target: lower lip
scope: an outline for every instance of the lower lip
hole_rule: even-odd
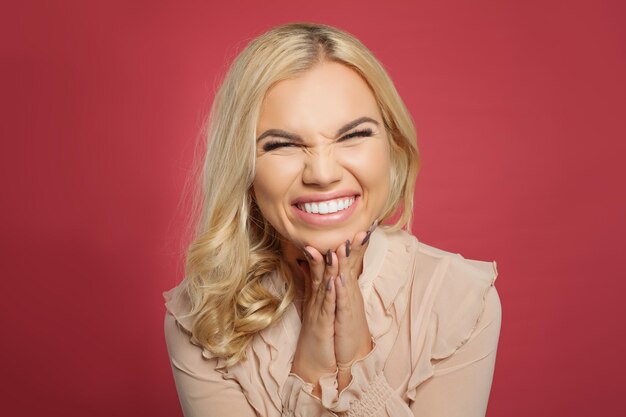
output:
[[[349,208],[329,214],[321,214],[309,213],[300,209],[296,206],[291,206],[298,217],[307,223],[315,225],[327,226],[330,225],[337,225],[347,220],[354,212],[357,206],[360,202],[360,196],[355,196],[355,200]]]

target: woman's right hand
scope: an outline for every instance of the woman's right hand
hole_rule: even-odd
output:
[[[322,254],[312,247],[308,246],[304,248],[309,265],[308,271],[302,268],[306,276],[305,291],[305,297],[303,307],[302,325],[291,371],[307,382],[314,384],[314,394],[321,398],[320,388],[318,381],[322,375],[335,373],[337,368],[334,343],[334,332],[336,293],[334,278],[338,273],[338,262],[337,255],[331,251],[330,258]],[[333,262],[327,266],[327,259]]]

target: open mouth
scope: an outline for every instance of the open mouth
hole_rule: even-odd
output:
[[[355,203],[356,196],[349,197],[327,200],[328,201],[309,202],[296,204],[296,207],[302,211],[312,214],[319,214],[323,215],[336,213],[347,209]]]

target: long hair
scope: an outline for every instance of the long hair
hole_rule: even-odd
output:
[[[390,196],[380,218],[398,218],[388,227],[392,230],[410,229],[413,206],[413,190],[419,166],[415,129],[410,115],[385,70],[370,51],[352,35],[328,25],[309,23],[291,23],[276,27],[252,40],[234,60],[215,96],[206,125],[206,144],[195,193],[194,210],[196,214],[192,241],[187,250],[183,288],[189,298],[193,320],[192,337],[214,356],[224,358],[226,367],[245,359],[245,351],[255,334],[271,325],[279,319],[293,300],[295,292],[291,273],[281,258],[279,236],[272,226],[265,220],[250,196],[255,169],[256,149],[255,145],[256,127],[263,99],[270,88],[280,81],[297,76],[323,61],[336,62],[347,66],[361,75],[371,88],[381,112],[390,143],[391,168],[390,177]],[[280,273],[285,279],[288,290],[281,300],[270,293],[261,281],[269,273]]]

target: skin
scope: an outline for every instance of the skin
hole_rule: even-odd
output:
[[[366,82],[353,70],[339,63],[323,62],[294,78],[279,82],[269,90],[263,102],[257,126],[258,137],[270,129],[279,129],[298,136],[300,140],[293,140],[273,135],[267,136],[257,142],[256,169],[252,192],[261,212],[282,237],[283,255],[295,278],[298,297],[303,298],[301,317],[302,326],[292,368],[302,379],[316,385],[315,391],[319,397],[319,377],[339,370],[337,378],[340,391],[350,382],[350,365],[371,351],[372,345],[362,297],[358,283],[368,242],[363,242],[382,211],[389,194],[389,142],[375,97]],[[299,216],[293,204],[295,199],[346,190],[358,196],[350,215],[328,224],[317,224]],[[348,122],[367,116],[371,119],[337,136],[338,130]],[[360,136],[351,136],[354,132],[368,129],[372,131]],[[327,253],[332,260],[331,266],[323,258]],[[267,148],[273,143],[281,143],[282,147]]]

